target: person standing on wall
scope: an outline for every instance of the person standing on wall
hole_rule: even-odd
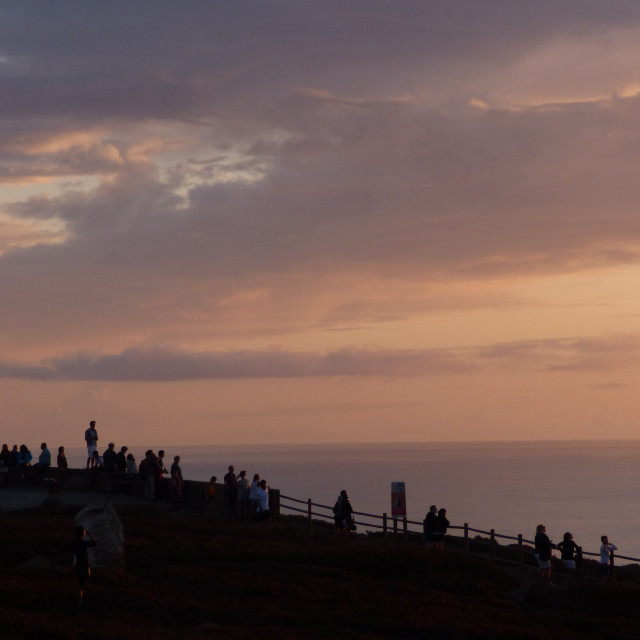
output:
[[[90,423],[90,427],[85,431],[85,439],[87,447],[87,452],[88,456],[87,461],[87,469],[92,464],[93,460],[93,454],[97,447],[98,438],[98,434],[96,428],[96,421],[92,420]]]

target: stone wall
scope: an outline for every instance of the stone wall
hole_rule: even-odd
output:
[[[0,483],[9,486],[37,486],[48,485],[51,493],[56,493],[72,491],[79,492],[95,492],[99,494],[119,494],[124,493],[138,499],[146,499],[146,478],[140,475],[127,479],[119,474],[109,474],[103,470],[85,469],[68,469],[65,476],[61,479],[56,468],[52,467],[44,477],[27,476],[23,479],[17,469],[13,468],[6,473],[0,473]],[[205,490],[207,483],[203,481],[183,480],[183,497],[185,507],[205,510]],[[224,484],[216,483],[215,503],[214,514],[222,517],[224,513]],[[270,508],[273,518],[279,516],[279,490],[270,489]],[[157,497],[158,501],[170,501],[169,478],[163,478],[160,493]]]

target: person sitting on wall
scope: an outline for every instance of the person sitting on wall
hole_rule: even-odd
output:
[[[100,456],[97,450],[93,452],[90,466],[88,472],[89,476],[88,481],[88,486],[98,486],[99,480],[103,475],[104,471],[104,464],[102,456]]]
[[[25,478],[28,470],[30,470],[32,458],[32,454],[24,443],[20,447],[17,458],[17,463],[16,463],[22,478]]]
[[[4,484],[9,472],[10,468],[10,458],[11,454],[7,444],[3,444],[0,453],[0,484]]]
[[[66,457],[64,445],[58,448],[57,462],[58,476],[58,484],[60,488],[62,488],[68,473],[68,462]]]
[[[51,454],[46,443],[41,443],[41,451],[38,462],[32,467],[32,476],[34,483],[46,476],[51,466]]]

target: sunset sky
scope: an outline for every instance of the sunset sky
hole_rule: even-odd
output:
[[[465,0],[172,1],[7,0],[0,7],[0,395],[3,441],[80,445],[89,420],[96,419],[102,439],[139,445],[367,441],[592,439],[637,437],[640,412],[640,4],[634,0]]]

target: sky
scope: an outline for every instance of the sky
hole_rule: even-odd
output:
[[[0,8],[0,396],[3,441],[82,445],[84,429],[95,419],[103,440],[136,445],[493,440],[620,439],[637,437],[640,372],[640,4],[632,0],[388,0],[284,0],[223,2],[4,0]]]

